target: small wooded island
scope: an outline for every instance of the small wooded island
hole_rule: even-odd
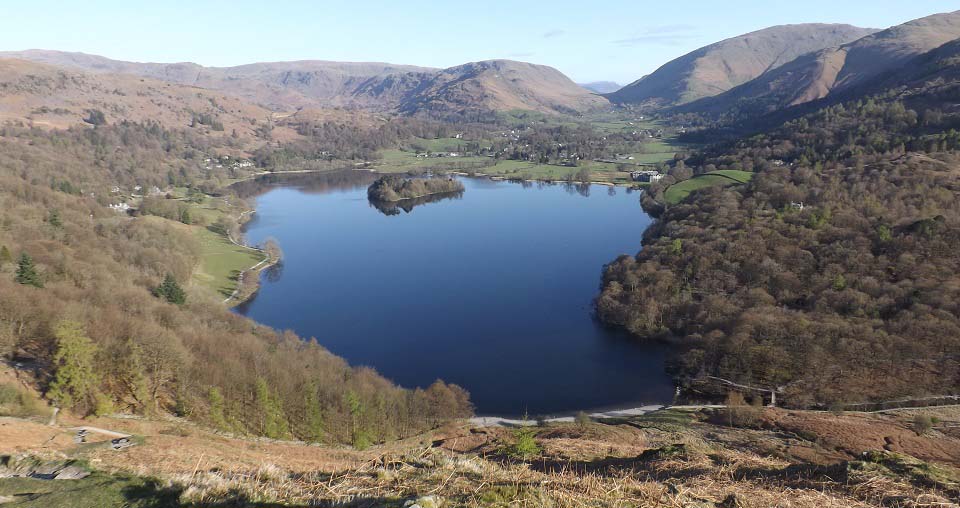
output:
[[[368,187],[368,198],[373,201],[388,202],[395,202],[438,194],[455,193],[463,193],[464,185],[456,179],[448,177],[411,178],[388,175],[380,178]]]

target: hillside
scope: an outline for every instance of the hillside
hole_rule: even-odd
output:
[[[442,114],[461,114],[473,111],[492,111],[529,110],[547,113],[579,114],[604,108],[608,103],[605,99],[580,87],[554,68],[545,66],[507,60],[494,60],[466,64],[445,69],[437,73],[422,73],[393,76],[372,80],[356,91],[357,97],[394,97],[399,98],[397,108],[401,113],[412,114],[424,112]]]
[[[95,110],[103,113],[103,121],[107,123],[155,121],[168,128],[188,128],[214,138],[231,139],[234,144],[257,145],[257,126],[270,124],[272,113],[268,110],[231,96],[199,88],[117,74],[94,74],[72,69],[65,69],[22,60],[0,59],[0,122],[12,120],[43,128],[64,128],[91,123],[90,112]]]
[[[676,105],[719,94],[751,80],[806,53],[850,42],[875,32],[876,30],[836,24],[801,24],[777,26],[735,37],[704,47],[667,63],[653,73],[638,80],[609,95],[611,102],[661,106]]]
[[[303,107],[326,107],[352,105],[357,103],[352,97],[355,89],[371,79],[401,73],[431,71],[427,68],[379,63],[332,62],[324,61],[302,61],[257,63],[232,67],[206,67],[193,63],[141,63],[112,60],[101,56],[46,50],[29,50],[20,52],[0,53],[0,56],[26,59],[66,67],[73,67],[95,72],[130,74],[209,89],[236,96],[278,111],[289,111]],[[360,103],[366,107],[372,104]]]
[[[960,263],[956,192],[960,183],[957,93],[960,88],[960,44],[953,42],[911,61],[867,89],[850,87],[846,103],[813,102],[818,109],[760,134],[710,148],[676,168],[642,197],[644,207],[660,217],[645,234],[643,250],[635,257],[624,256],[608,266],[597,308],[602,319],[648,339],[666,334],[681,335],[689,348],[675,364],[693,377],[715,376],[780,388],[780,398],[828,407],[843,403],[956,392],[960,362],[952,352],[960,339],[960,310],[955,305]],[[746,185],[702,188],[671,202],[670,189],[698,174],[717,170],[749,170],[756,174]]]
[[[442,70],[394,64],[309,61],[258,63],[226,68],[205,67],[192,63],[138,63],[113,60],[94,55],[41,50],[0,53],[0,57],[25,59],[57,66],[81,69],[91,73],[128,74],[207,89],[234,96],[276,111],[291,111],[302,108],[354,107],[378,111],[398,111],[408,114],[423,112],[456,113],[467,111],[502,111],[521,109],[550,113],[580,113],[604,107],[608,101],[576,85],[560,72],[550,67],[504,60],[471,63]]]
[[[938,14],[916,20],[881,31],[853,42],[803,55],[788,63],[736,88],[719,95],[692,103],[677,110],[681,112],[693,112],[715,116],[724,115],[735,118],[755,117],[785,108],[824,98],[832,94],[851,89],[906,64],[909,60],[960,37],[960,11],[951,13]]]
[[[730,409],[671,408],[639,416],[575,422],[552,422],[522,430],[478,425],[468,421],[454,422],[436,430],[366,450],[274,440],[255,440],[213,432],[179,419],[101,417],[83,420],[63,416],[59,425],[49,427],[41,417],[0,417],[0,500],[14,507],[49,508],[135,508],[213,506],[326,506],[373,507],[482,507],[532,506],[575,507],[666,506],[712,508],[781,506],[785,498],[794,508],[910,506],[957,507],[960,412],[954,407],[898,411],[877,414],[805,412],[735,406]],[[83,444],[73,442],[79,424],[131,436],[133,446],[116,452],[110,448],[110,436],[92,429]],[[43,479],[59,475],[81,479]]]

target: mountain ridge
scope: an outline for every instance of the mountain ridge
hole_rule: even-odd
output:
[[[872,34],[850,43],[805,54],[755,79],[714,97],[709,97],[678,107],[676,111],[723,115],[758,116],[824,98],[839,91],[850,89],[905,64],[911,59],[960,37],[960,11],[919,18]]]
[[[607,100],[579,87],[559,71],[551,67],[508,60],[490,60],[468,63],[444,69],[371,62],[337,62],[321,60],[304,60],[285,62],[262,62],[230,67],[206,67],[190,62],[166,63],[145,63],[114,60],[97,55],[46,50],[27,50],[18,52],[0,52],[0,57],[17,58],[63,67],[71,67],[97,73],[130,74],[213,90],[242,98],[276,111],[316,107],[345,107],[416,114],[422,111],[449,113],[470,110],[529,109],[546,113],[579,113],[607,106]],[[499,72],[511,74],[510,82],[504,82]],[[427,92],[441,94],[432,98]],[[525,80],[535,84],[523,85]]]
[[[751,80],[806,53],[858,39],[878,30],[869,28],[862,28],[844,24],[810,24],[780,25],[766,28],[726,39],[703,47],[666,63],[653,72],[607,96],[614,103],[643,104],[661,107],[688,103],[701,98],[719,94]]]

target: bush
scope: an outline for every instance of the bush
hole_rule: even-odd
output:
[[[931,431],[934,423],[932,418],[928,415],[918,414],[913,419],[912,426],[914,431],[919,435],[923,435]]]
[[[739,392],[730,392],[727,398],[725,411],[729,425],[733,427],[752,427],[758,424],[762,412],[762,408],[755,405],[749,405],[744,398]]]
[[[515,443],[508,448],[507,453],[512,457],[524,460],[540,455],[541,449],[534,439],[536,433],[536,429],[529,427],[522,427],[514,431]]]
[[[579,411],[575,417],[575,421],[581,428],[585,427],[593,421],[588,414],[583,411]]]
[[[0,416],[10,416],[21,417],[35,415],[41,415],[45,413],[40,403],[27,392],[11,384],[0,384]]]

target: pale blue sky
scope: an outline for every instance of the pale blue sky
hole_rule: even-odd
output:
[[[849,23],[860,26],[882,28],[930,14],[960,9],[960,1],[926,0],[813,0],[794,1],[626,0],[589,2],[565,0],[408,1],[362,0],[309,1],[283,0],[260,2],[239,0],[138,2],[114,0],[97,1],[0,0],[0,51],[36,48],[86,52],[124,60],[169,62],[191,61],[206,65],[226,66],[261,61],[312,59],[351,61],[378,61],[440,67],[493,58],[507,58],[555,66],[577,81],[614,80],[624,84],[650,72],[670,59],[712,42],[772,25],[809,22]]]

